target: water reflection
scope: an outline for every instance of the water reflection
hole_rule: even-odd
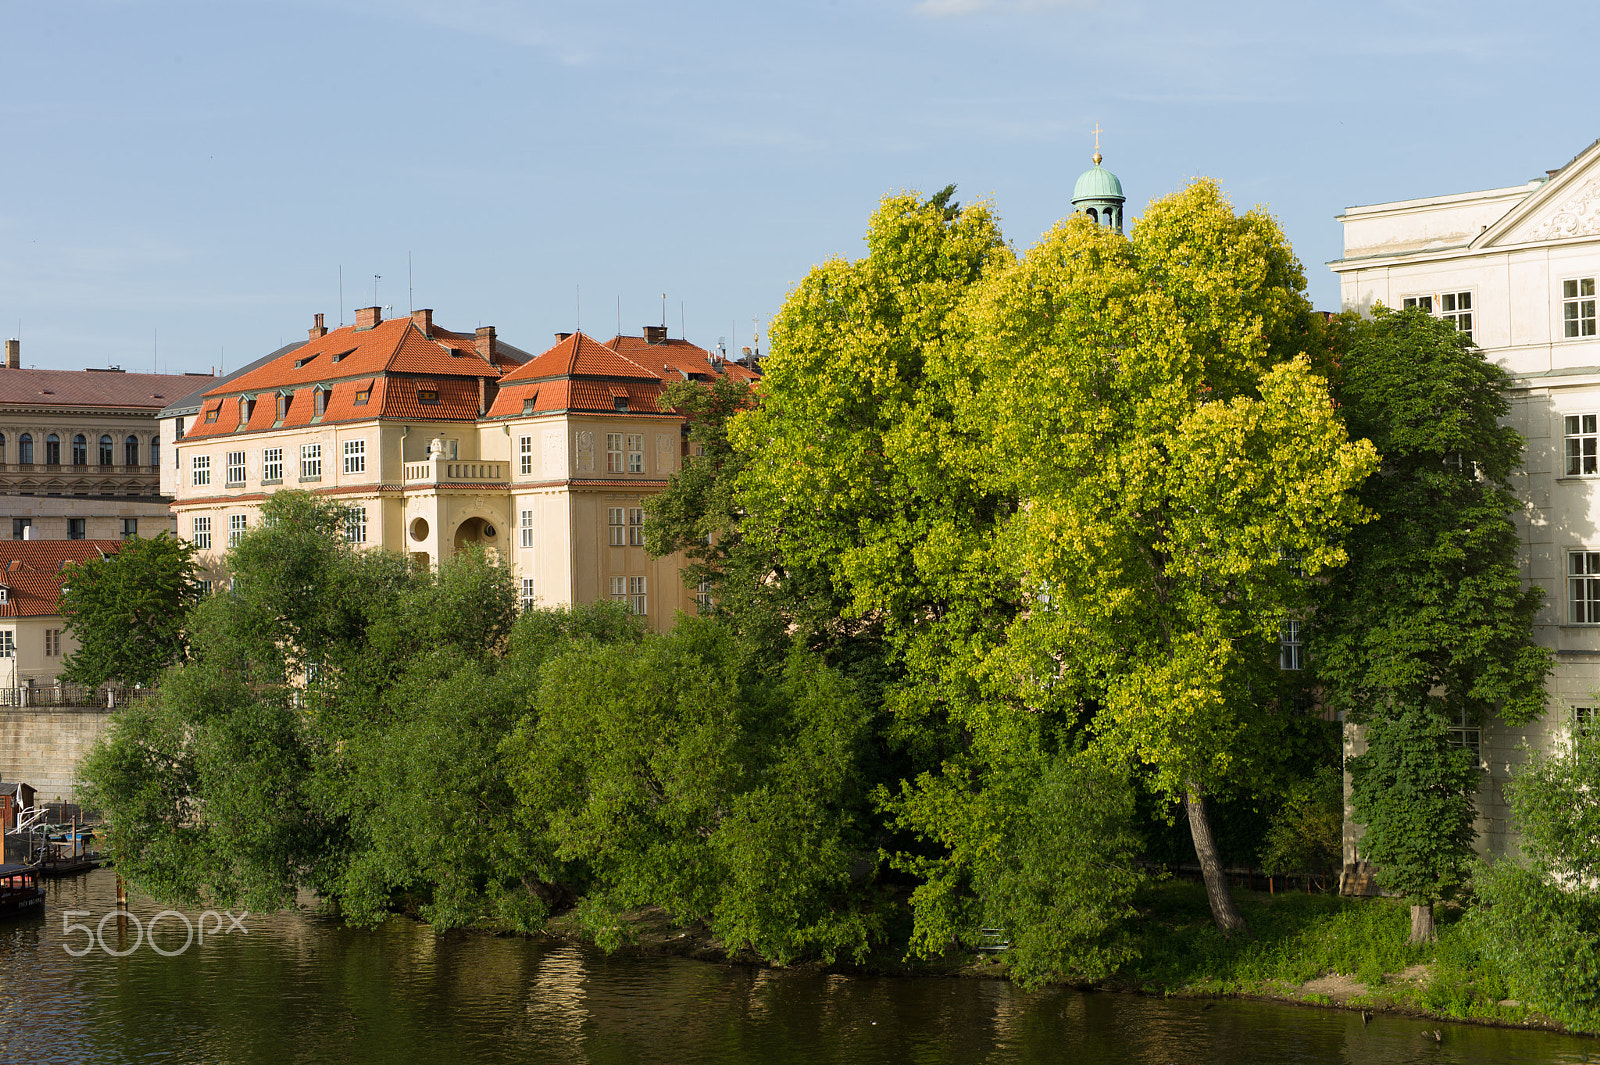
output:
[[[733,1065],[908,1062],[918,1065],[1103,1061],[1147,1065],[1259,1062],[1401,1065],[1424,1063],[1582,1062],[1600,1049],[1592,1040],[1378,1017],[1368,1026],[1355,1014],[1251,1003],[1174,1001],[1051,991],[1029,994],[994,981],[855,979],[836,975],[714,965],[671,959],[615,959],[556,943],[472,935],[433,936],[425,926],[397,919],[371,931],[353,931],[309,912],[249,916],[247,933],[213,935],[170,958],[142,947],[125,958],[67,956],[62,945],[82,946],[83,934],[63,935],[62,916],[67,910],[88,910],[90,926],[114,908],[113,876],[101,872],[51,885],[46,916],[0,925],[0,1062],[438,1063],[449,1062],[727,1063]],[[157,940],[168,950],[182,946],[182,925],[164,919]],[[166,907],[135,896],[132,911],[144,921]],[[105,926],[108,945],[117,944],[114,919]]]

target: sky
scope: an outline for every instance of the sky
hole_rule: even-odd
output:
[[[350,322],[357,306],[431,307],[447,329],[494,325],[502,339],[536,354],[573,327],[603,338],[658,323],[704,346],[746,347],[813,264],[863,255],[866,220],[882,195],[957,184],[959,201],[991,200],[1019,252],[1065,215],[1100,126],[1105,165],[1122,179],[1130,218],[1199,174],[1216,178],[1240,210],[1259,204],[1276,215],[1304,265],[1314,305],[1337,310],[1338,286],[1325,264],[1341,252],[1340,211],[1351,205],[1519,184],[1565,163],[1595,139],[1591,45],[1600,29],[1600,5],[1454,2],[1233,3],[1144,0],[810,0],[542,3],[505,0],[0,0],[0,334],[21,337],[23,366],[200,372],[238,366],[298,337],[323,313]]]

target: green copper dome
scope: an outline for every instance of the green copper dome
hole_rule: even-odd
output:
[[[1086,171],[1077,179],[1071,202],[1075,205],[1084,200],[1104,200],[1123,201],[1125,197],[1119,179],[1112,173],[1096,163],[1092,168]]]

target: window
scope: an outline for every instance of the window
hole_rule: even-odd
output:
[[[194,517],[192,524],[192,535],[191,539],[195,547],[200,550],[208,550],[212,547],[211,534],[211,518],[207,517]]]
[[[623,434],[617,433],[607,433],[606,437],[607,459],[607,472],[612,473],[623,472],[624,468],[623,461]]]
[[[617,601],[626,603],[627,599],[627,578],[619,576],[614,576],[610,578],[610,597],[613,601]]]
[[[1569,624],[1600,624],[1600,552],[1576,551],[1569,553],[1569,575],[1568,579],[1570,609]]]
[[[326,413],[328,390],[319,387],[313,391],[314,407],[314,415],[319,417]]]
[[[1451,745],[1469,751],[1475,763],[1481,763],[1481,729],[1473,723],[1466,708],[1462,706],[1451,715],[1449,732]]]
[[[110,466],[114,464],[114,446],[112,438],[108,435],[102,435],[99,441],[98,450],[99,466]]]
[[[618,412],[625,412],[629,411],[629,398],[624,395],[619,397],[614,397],[614,410]]]
[[[282,481],[283,475],[283,448],[264,449],[262,453],[262,477],[263,483],[278,483]]]
[[[133,467],[138,465],[139,443],[137,437],[129,435],[124,442],[124,466]]]
[[[155,469],[159,464],[159,458],[160,442],[158,436],[153,436],[150,441],[149,452],[150,466]]]
[[[6,460],[5,450],[7,441],[4,434],[0,432],[0,465],[4,464]]]
[[[320,479],[322,470],[321,445],[317,444],[306,444],[301,446],[301,461],[300,476],[301,480]]]
[[[137,518],[122,518],[122,538],[126,540],[134,538],[138,535],[137,530]]]
[[[210,457],[205,455],[192,456],[192,485],[197,486],[208,485],[210,480]]]
[[[206,596],[212,595],[214,590],[214,581],[209,579],[200,579],[200,583],[202,594]]]
[[[439,401],[439,391],[436,389],[419,389],[417,393],[417,402],[421,405],[436,405]]]
[[[624,508],[614,507],[608,509],[609,546],[623,546],[625,542],[624,537]]]
[[[523,400],[522,414],[527,415],[533,414],[535,410],[535,398],[528,397]]]
[[[1572,728],[1574,733],[1581,732],[1588,733],[1593,729],[1597,721],[1597,709],[1592,706],[1576,706],[1572,708],[1573,717]]]
[[[291,394],[279,392],[276,397],[276,416],[277,420],[281,421],[287,418],[291,404]]]
[[[644,434],[628,434],[627,439],[628,464],[627,468],[630,473],[644,473],[644,462],[643,458],[644,444]]]
[[[343,470],[346,475],[365,473],[365,440],[346,440],[343,445]]]
[[[347,543],[367,543],[367,519],[365,507],[358,507],[346,508],[344,530]]]
[[[533,436],[520,436],[519,441],[519,471],[521,475],[530,475],[534,473],[533,463],[534,459],[533,448]]]
[[[175,420],[175,440],[181,441],[185,435],[185,419],[180,417]]]
[[[10,593],[9,588],[4,585],[0,585],[0,604],[4,604],[9,601]]]
[[[1459,331],[1467,334],[1470,339],[1473,333],[1472,293],[1467,292],[1441,294],[1440,318],[1454,323]]]
[[[70,540],[83,540],[86,536],[86,519],[82,518],[69,518],[67,521],[67,538]]]
[[[61,653],[61,629],[47,629],[44,634],[45,640],[45,657],[59,657]]]
[[[45,461],[47,465],[60,465],[61,459],[60,438],[53,433],[46,436]]]
[[[243,514],[235,514],[229,516],[229,534],[228,543],[230,547],[236,546],[247,529],[247,516]]]
[[[1568,338],[1590,337],[1596,335],[1596,320],[1595,277],[1563,280],[1563,314],[1564,336]]]
[[[227,484],[232,485],[241,485],[245,483],[246,477],[246,459],[244,451],[227,452]]]
[[[0,658],[15,658],[16,653],[15,634],[15,629],[0,629]]]
[[[1279,646],[1280,658],[1280,669],[1290,671],[1298,671],[1303,669],[1303,647],[1301,633],[1301,622],[1297,620],[1287,620],[1280,632]]]
[[[698,583],[695,596],[697,607],[702,614],[710,612],[714,606],[712,594],[712,583],[708,580],[703,580]]]
[[[532,548],[534,544],[534,510],[522,510],[519,515],[520,521],[520,543],[523,548]]]
[[[206,411],[204,421],[208,424],[214,423],[219,420],[221,403],[219,401],[217,404]]]
[[[630,508],[628,514],[628,542],[630,546],[643,546],[643,508]]]
[[[628,577],[628,598],[631,612],[640,616],[645,616],[647,612],[646,577],[642,576]]]
[[[1405,297],[1402,301],[1402,305],[1404,309],[1416,308],[1420,308],[1432,314],[1433,308],[1433,296],[1423,296]]]
[[[23,433],[19,438],[19,450],[18,461],[22,464],[32,464],[34,460],[34,443],[31,434]]]
[[[527,610],[533,607],[536,599],[533,578],[522,578],[520,582],[519,595],[519,607],[523,610]]]
[[[72,464],[76,466],[84,466],[88,464],[88,451],[86,438],[81,434],[76,434],[73,439],[72,446]]]
[[[353,405],[358,406],[368,405],[370,399],[372,388],[369,384],[366,388],[358,390],[355,394]]]
[[[25,539],[25,530],[31,527],[32,522],[30,518],[12,518],[12,540],[19,540]]]

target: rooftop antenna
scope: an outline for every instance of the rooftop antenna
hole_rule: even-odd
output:
[[[374,306],[380,306],[378,298],[378,283],[381,279],[381,275],[374,274],[374,298],[373,302]]]
[[[665,331],[667,321],[666,314],[666,294],[663,293],[661,297],[662,301],[662,327]]]
[[[343,322],[343,315],[344,311],[342,283],[342,263],[339,267],[339,306],[340,316],[339,323],[342,328]]]
[[[414,313],[414,287],[412,263],[412,253],[408,250],[408,313]]]
[[[620,298],[620,293],[617,297],[616,320],[616,335],[621,337]]]
[[[680,338],[686,339],[685,313],[684,310],[684,301],[680,299]]]
[[[576,331],[581,333],[581,285],[575,284],[575,301]]]

